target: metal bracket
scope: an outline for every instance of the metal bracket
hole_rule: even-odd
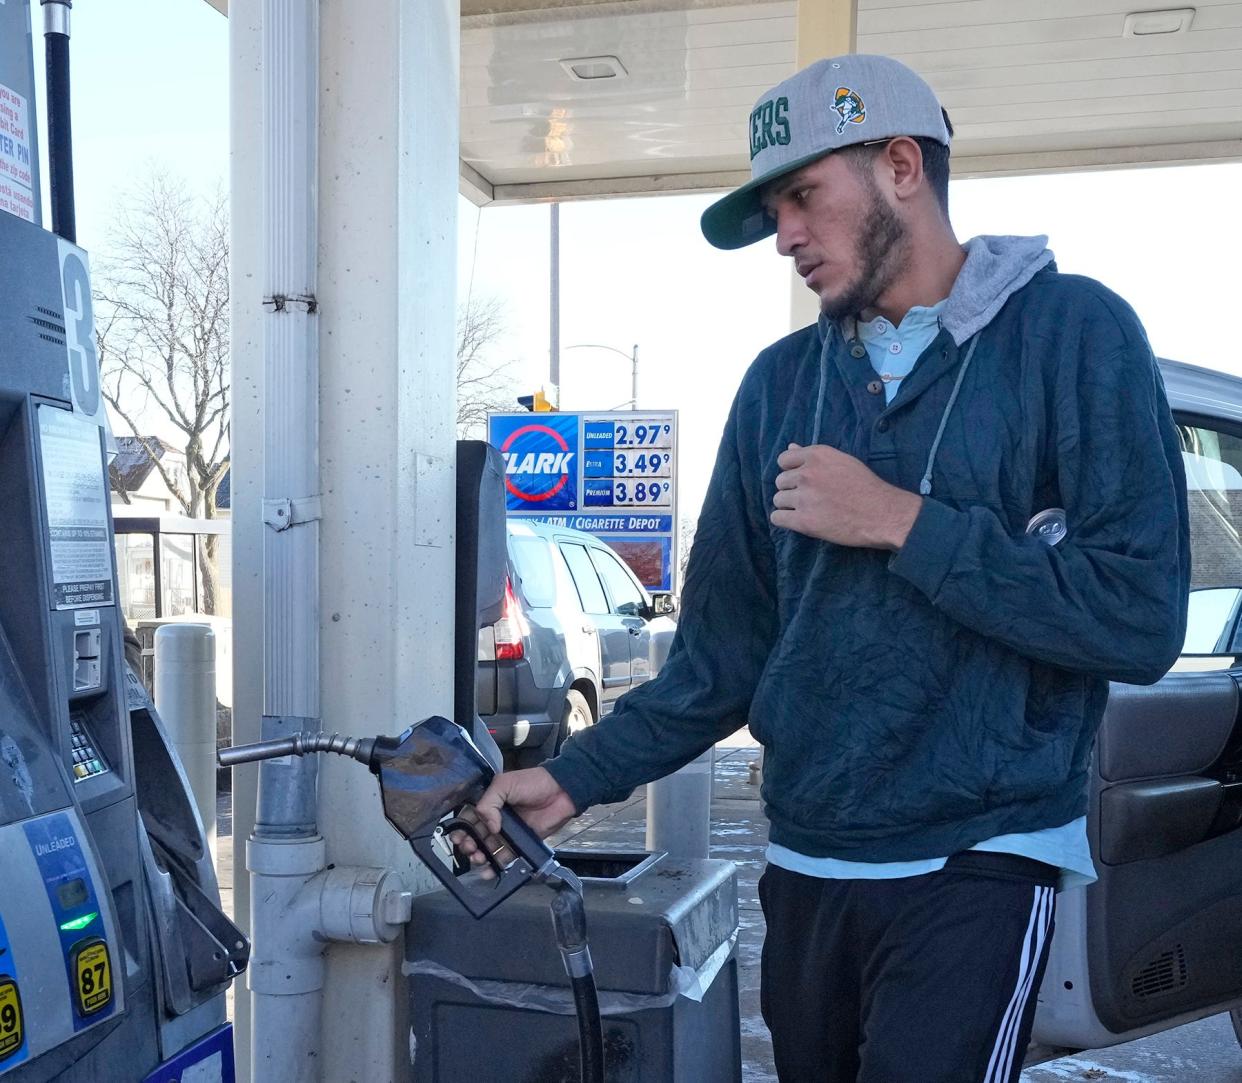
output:
[[[263,516],[265,524],[279,533],[293,526],[322,519],[321,500],[319,496],[299,498],[284,498],[268,499],[263,501]]]
[[[272,312],[284,312],[296,307],[303,307],[307,314],[317,314],[319,305],[317,298],[312,295],[291,296],[280,294],[273,294],[263,299],[262,306]]]

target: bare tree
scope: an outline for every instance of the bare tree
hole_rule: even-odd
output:
[[[208,199],[191,199],[172,176],[153,171],[120,203],[96,275],[97,336],[103,394],[111,407],[136,435],[187,516],[215,518],[217,490],[228,469],[230,448],[229,281],[229,230],[227,197],[221,192]],[[187,467],[184,476],[172,470],[142,433],[150,428],[142,422],[153,408],[178,432]],[[215,612],[217,537],[206,535],[200,572],[207,612]]]
[[[463,438],[485,436],[488,413],[515,409],[515,390],[509,372],[512,361],[495,362],[490,356],[492,348],[504,332],[504,316],[502,302],[493,299],[470,299],[459,310],[457,324],[456,378],[457,392],[457,421],[458,435]]]
[[[678,553],[678,573],[677,582],[679,587],[684,589],[686,571],[692,547],[697,531],[697,518],[681,518],[679,526]]]

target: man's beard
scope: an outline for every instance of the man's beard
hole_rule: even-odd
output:
[[[893,282],[904,258],[908,230],[896,213],[885,201],[872,180],[870,186],[871,204],[860,229],[857,272],[851,285],[838,297],[821,298],[821,311],[833,320],[854,316],[871,307]]]

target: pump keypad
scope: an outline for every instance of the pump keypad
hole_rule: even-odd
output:
[[[0,975],[0,1062],[19,1052],[24,1040],[24,1024],[20,994],[16,982],[7,975]]]
[[[106,772],[108,767],[88,735],[83,722],[76,716],[71,716],[70,722],[72,741],[72,772],[76,783]]]

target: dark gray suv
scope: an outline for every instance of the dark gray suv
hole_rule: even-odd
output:
[[[672,595],[649,595],[628,566],[607,545],[590,535],[570,529],[511,519],[508,524],[509,576],[502,619],[480,630],[477,681],[479,712],[510,765],[531,766],[555,754],[567,736],[608,713],[619,696],[655,675],[667,654],[675,631]]]

